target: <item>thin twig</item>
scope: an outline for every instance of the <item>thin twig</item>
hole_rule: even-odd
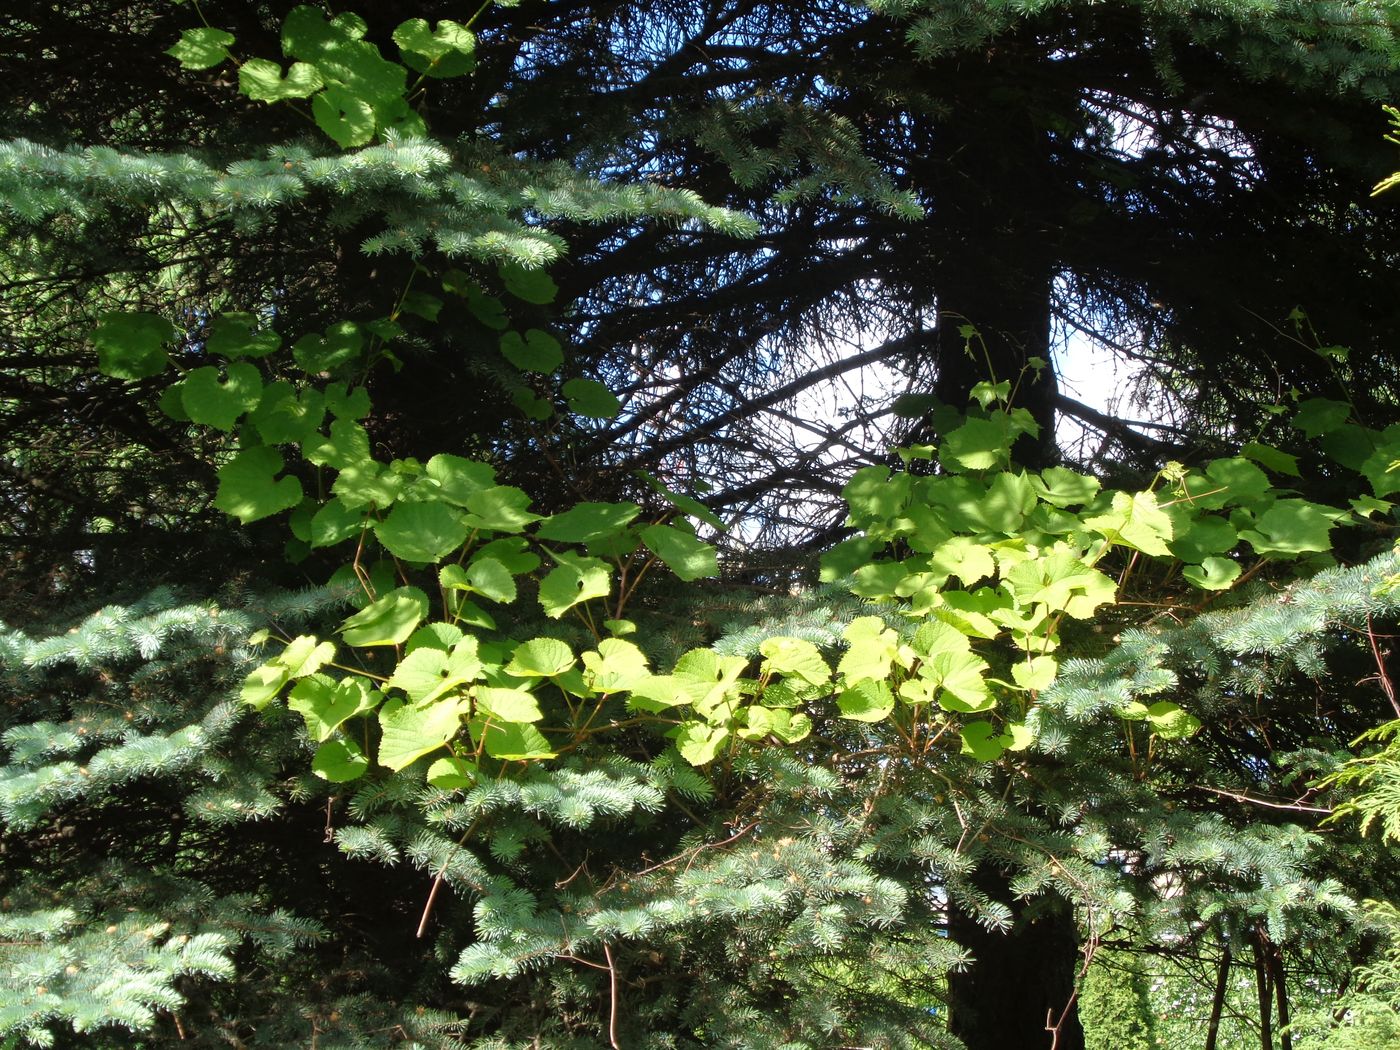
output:
[[[609,946],[605,941],[602,946],[605,956],[609,973],[610,991],[609,1030],[609,1044],[612,1050],[620,1050],[620,1046],[617,1040],[616,1027],[618,1006],[616,969]]]

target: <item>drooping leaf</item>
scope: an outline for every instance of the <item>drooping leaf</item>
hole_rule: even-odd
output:
[[[614,637],[600,640],[597,650],[583,653],[582,658],[588,682],[594,690],[603,693],[631,690],[649,678],[650,674],[646,657],[636,645],[623,639]]]
[[[444,790],[450,790],[470,787],[476,782],[477,766],[472,762],[456,756],[450,756],[435,760],[429,767],[426,779],[431,786]]]
[[[510,486],[495,486],[469,494],[464,502],[471,513],[466,520],[469,527],[487,529],[498,532],[517,533],[523,530],[526,525],[539,520],[541,516],[529,511],[530,497],[523,490]]]
[[[688,582],[701,578],[719,576],[719,568],[715,549],[689,533],[668,525],[650,525],[640,531],[642,542],[667,565],[679,579]]]
[[[336,647],[332,641],[319,641],[315,636],[301,635],[293,640],[270,662],[285,669],[289,678],[296,679],[310,675],[320,670],[322,666],[334,659]]]
[[[675,734],[674,739],[678,751],[686,761],[695,766],[703,766],[714,760],[723,746],[730,736],[730,730],[726,728],[718,728],[702,722],[689,721],[683,724]]]
[[[429,703],[458,687],[476,680],[481,675],[482,663],[478,654],[478,643],[474,637],[467,636],[457,643],[450,652],[427,646],[417,647],[398,664],[386,687],[401,689],[413,703]]]
[[[353,646],[401,645],[427,616],[429,607],[427,596],[419,589],[412,587],[401,587],[384,595],[344,621],[339,629],[345,642]]]
[[[544,735],[531,724],[502,722],[493,719],[473,718],[468,725],[473,739],[480,743],[491,757],[505,761],[523,761],[553,758],[555,754]]]
[[[1325,398],[1313,398],[1300,403],[1292,424],[1303,432],[1309,439],[1316,438],[1336,429],[1346,423],[1351,415],[1351,408],[1348,404]]]
[[[1085,518],[1085,525],[1101,534],[1110,541],[1151,555],[1171,556],[1166,544],[1173,537],[1172,520],[1160,507],[1153,492],[1124,493],[1114,492],[1112,500],[1112,509],[1107,513]]]
[[[1327,551],[1332,548],[1330,532],[1338,513],[1332,508],[1298,499],[1276,500],[1257,520],[1254,529],[1241,531],[1241,538],[1248,540],[1259,554],[1275,553],[1290,554]]]
[[[612,535],[626,528],[640,514],[640,507],[633,503],[592,503],[586,502],[541,521],[535,531],[536,538],[569,543],[584,543]]]
[[[496,486],[495,471],[489,464],[449,454],[437,454],[428,461],[425,467],[425,476],[435,482],[442,499],[465,507],[472,496]]]
[[[392,38],[402,51],[405,63],[415,71],[434,78],[450,78],[470,73],[475,67],[475,35],[456,21],[440,20],[435,30],[430,30],[428,21],[416,17],[402,23],[394,30]]]
[[[263,357],[277,350],[283,342],[277,332],[269,328],[254,330],[257,320],[254,315],[246,313],[224,313],[212,322],[205,346],[207,353],[233,360],[246,357],[257,358]]]
[[[469,589],[491,600],[504,603],[514,602],[517,595],[517,587],[514,577],[505,564],[493,557],[485,556],[478,552],[473,558],[465,573],[465,580]]]

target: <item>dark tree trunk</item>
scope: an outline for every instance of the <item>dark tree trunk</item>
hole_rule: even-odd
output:
[[[1293,1050],[1292,1034],[1289,1029],[1291,1018],[1282,950],[1279,945],[1271,942],[1268,946],[1268,956],[1277,1009],[1279,1028],[1279,1040],[1280,1050]]]
[[[924,248],[937,305],[935,394],[945,403],[964,410],[972,386],[984,380],[1011,381],[1014,406],[1028,409],[1041,428],[1038,436],[1017,443],[1015,459],[1028,466],[1045,466],[1055,459],[1054,429],[1056,384],[1050,356],[1051,302],[1059,248],[1050,218],[1060,211],[1053,198],[1053,138],[1035,115],[1010,107],[980,80],[992,72],[975,59],[963,59],[953,74],[960,88],[946,111],[932,120],[926,181],[935,206],[925,229],[928,240]],[[977,331],[970,344],[964,330],[968,325]]]
[[[1228,943],[1223,946],[1208,1024],[1206,1041],[1203,1050],[1216,1050],[1220,1022],[1228,986],[1228,979],[1231,965],[1232,953]]]
[[[1266,957],[1263,929],[1255,929],[1252,941],[1252,947],[1255,965],[1255,973],[1260,1015],[1260,1036],[1261,1050],[1273,1050],[1272,1025],[1272,993],[1270,972]]]
[[[974,956],[969,969],[949,975],[950,1029],[971,1050],[1084,1050],[1084,1036],[1074,1003],[1079,939],[1071,905],[1057,896],[1027,902],[1015,900],[1010,893],[1008,874],[984,864],[974,880],[983,892],[1011,908],[1016,919],[1009,932],[988,931],[971,916],[953,908],[949,918],[949,936]]]

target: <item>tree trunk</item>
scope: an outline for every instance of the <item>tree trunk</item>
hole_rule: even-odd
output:
[[[1006,932],[990,931],[958,908],[950,908],[949,936],[974,956],[968,969],[948,975],[950,1030],[972,1050],[1084,1050],[1084,1036],[1074,1003],[1078,952],[1078,933],[1071,905],[1058,896],[1036,898],[1033,902],[1016,901],[1010,894],[1008,874],[984,863],[974,878],[979,889],[1012,909],[1015,924]]]
[[[1224,944],[1216,981],[1207,1031],[1207,1036],[1203,1050],[1216,1050],[1220,1020],[1228,987],[1228,980],[1232,957],[1230,945]]]
[[[995,71],[975,58],[963,58],[954,72],[960,90],[931,124],[928,163],[921,173],[935,207],[925,228],[924,255],[929,259],[931,284],[937,303],[935,396],[959,410],[965,409],[971,387],[984,380],[1011,381],[1014,406],[1028,409],[1041,428],[1038,437],[1020,440],[1014,451],[1017,460],[1029,466],[1047,466],[1055,457],[1054,429],[1056,384],[1050,356],[1051,298],[1057,266],[1054,224],[1048,219],[1060,210],[1051,198],[1053,141],[1044,126],[1029,113],[1009,111],[980,80]],[[970,325],[978,333],[970,342],[962,330]]]
[[[1270,942],[1268,955],[1271,972],[1271,980],[1274,988],[1278,1017],[1280,1050],[1293,1050],[1292,1034],[1290,1030],[1291,1018],[1283,960],[1282,949],[1276,944]]]
[[[1262,929],[1256,929],[1251,942],[1254,956],[1256,983],[1260,1013],[1260,1034],[1261,1050],[1273,1050],[1272,1027],[1272,993],[1270,975],[1265,952],[1264,939],[1265,935]]]

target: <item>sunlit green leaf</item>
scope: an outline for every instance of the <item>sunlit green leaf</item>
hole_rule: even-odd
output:
[[[422,591],[413,587],[400,587],[378,599],[344,621],[339,629],[345,642],[353,646],[374,646],[403,644],[428,614],[428,598]]]
[[[303,492],[300,481],[294,477],[275,478],[284,466],[283,458],[273,447],[261,446],[241,451],[218,471],[219,486],[214,501],[215,507],[247,524],[296,506],[302,502]]]
[[[98,353],[99,369],[103,374],[117,378],[135,380],[157,375],[167,367],[169,360],[164,347],[178,336],[178,332],[168,320],[155,314],[144,312],[110,312],[102,315],[91,337]]]

